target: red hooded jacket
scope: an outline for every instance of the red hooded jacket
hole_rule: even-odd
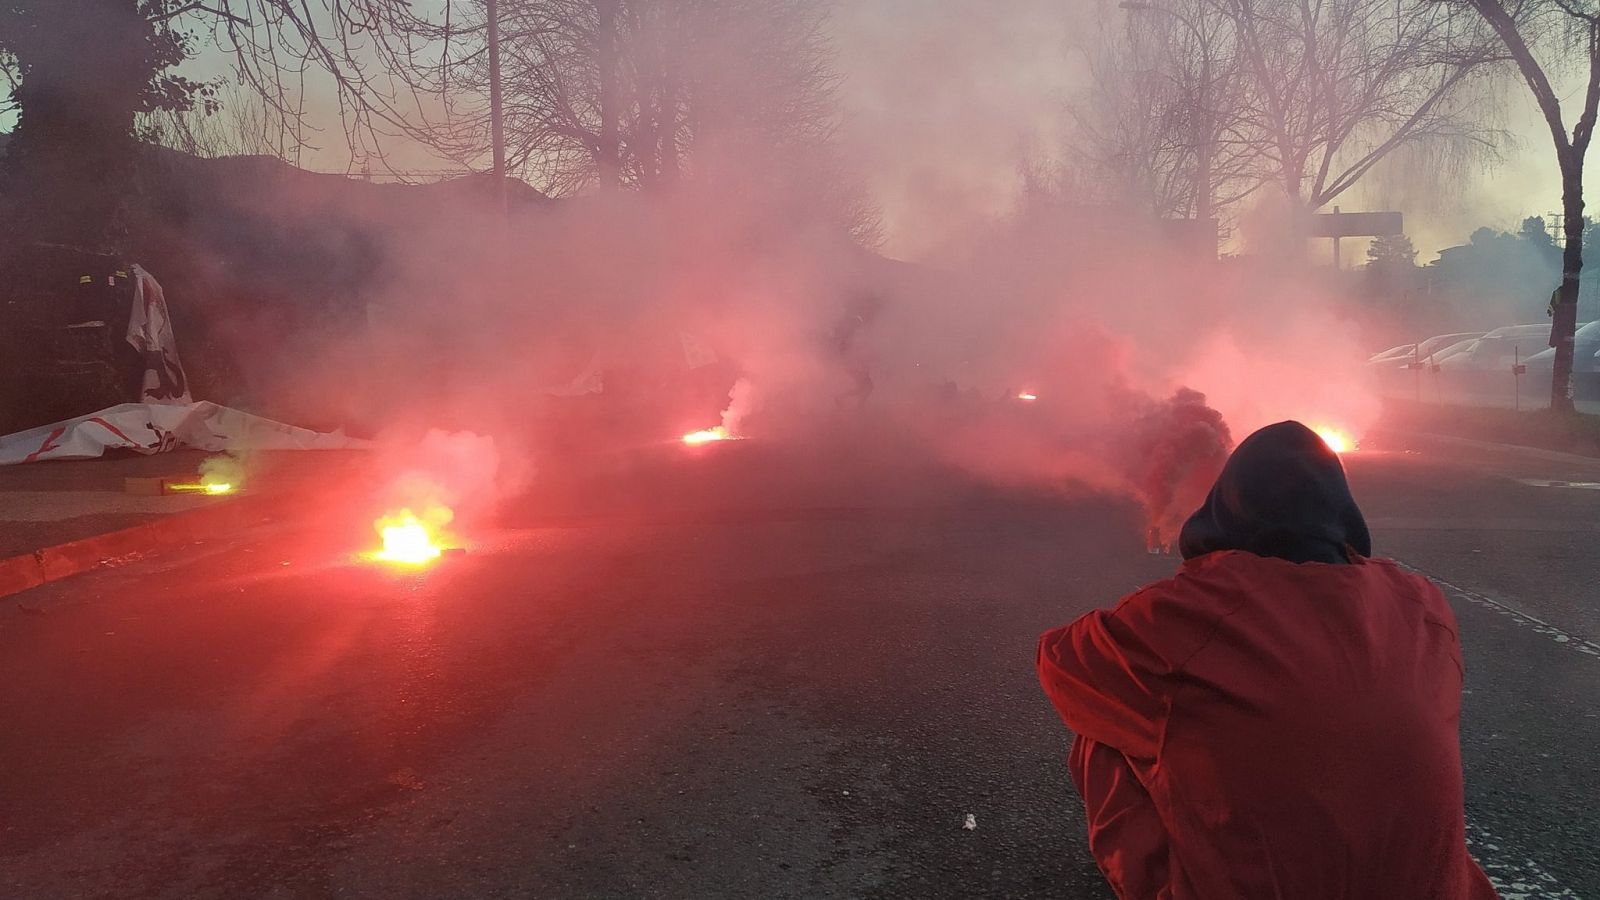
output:
[[[1284,422],[1241,443],[1202,510],[1184,528],[1185,563],[1178,574],[1041,637],[1036,660],[1042,687],[1076,737],[1069,764],[1088,811],[1090,849],[1120,897],[1222,900],[1349,898],[1380,900],[1489,900],[1497,894],[1466,849],[1458,726],[1463,674],[1454,616],[1438,587],[1390,562],[1368,559],[1370,541],[1336,458],[1300,425]]]
[[[1077,738],[1072,772],[1089,808],[1091,849],[1120,897],[1225,900],[1248,898],[1431,898],[1461,900],[1495,897],[1495,892],[1466,850],[1458,730],[1462,674],[1453,614],[1436,586],[1387,562],[1360,559],[1353,564],[1293,563],[1230,550],[1192,560],[1175,576],[1042,637],[1037,666],[1045,691]]]

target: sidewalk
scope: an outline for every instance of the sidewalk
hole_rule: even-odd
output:
[[[198,451],[177,451],[149,456],[116,455],[94,460],[47,461],[0,468],[0,597],[116,561],[120,557],[141,554],[206,537],[220,529],[234,529],[272,520],[291,498],[323,479],[345,479],[366,459],[363,451],[283,451],[258,453],[250,459],[247,481],[238,492],[222,496],[198,494],[139,495],[126,490],[126,478],[197,481],[200,463],[211,454]]]

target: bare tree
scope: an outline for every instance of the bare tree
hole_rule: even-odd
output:
[[[295,147],[268,104],[257,93],[230,81],[217,85],[214,108],[163,109],[140,113],[135,118],[135,134],[143,141],[198,157],[251,156],[270,156],[287,160],[294,154]]]
[[[500,26],[506,97],[505,119],[510,167],[547,192],[560,195],[592,188],[651,187],[669,183],[719,153],[738,155],[732,146],[757,142],[771,148],[824,147],[832,136],[834,78],[818,6],[801,0],[502,0]],[[487,69],[481,47],[483,7],[475,4],[466,27],[458,29],[451,55],[441,61],[430,85],[445,102],[445,114],[429,123],[429,140],[452,158],[469,161],[485,154],[488,140]]]
[[[185,0],[174,0],[176,21],[202,34],[231,59],[236,80],[262,99],[262,113],[279,132],[275,142],[291,152],[320,138],[310,114],[309,91],[330,86],[353,167],[383,160],[386,137],[419,135],[418,125],[434,102],[419,74],[430,71],[459,28],[454,19],[454,3],[420,4],[406,0]]]
[[[1251,178],[1256,149],[1241,128],[1238,63],[1224,19],[1203,3],[1180,0],[1161,6],[1140,2],[1122,2],[1129,15],[1121,28],[1103,28],[1089,53],[1091,87],[1069,110],[1075,129],[1067,150],[1076,167],[1103,183],[1118,201],[1160,217],[1210,219],[1250,193],[1259,184]]]
[[[1551,390],[1552,409],[1573,411],[1571,380],[1584,233],[1583,167],[1600,107],[1600,5],[1592,0],[1516,0],[1510,4],[1495,0],[1464,0],[1494,31],[1530,89],[1552,137],[1562,181],[1562,203],[1565,244],[1563,250],[1562,279],[1551,304],[1552,324],[1551,345],[1556,349]],[[1564,66],[1582,67],[1587,80],[1569,133],[1561,98],[1553,87],[1551,76]]]
[[[701,182],[760,179],[765,190],[806,182],[806,197],[867,244],[875,240],[878,219],[861,182],[848,171],[834,145],[837,79],[826,31],[825,6],[810,0],[498,0],[504,97],[503,117],[508,169],[552,196],[623,189],[656,190],[690,176]],[[415,133],[449,159],[472,168],[489,153],[491,131],[484,0],[472,0],[453,20],[447,48],[412,86],[437,100]]]
[[[1092,64],[1098,96],[1078,123],[1092,148],[1141,174],[1132,181],[1161,210],[1222,208],[1266,183],[1279,187],[1299,213],[1320,209],[1350,190],[1385,160],[1422,152],[1446,162],[1492,154],[1504,136],[1484,113],[1506,56],[1480,21],[1432,0],[1125,0],[1127,39],[1103,44],[1111,55]]]
[[[1439,3],[1416,0],[1206,0],[1228,20],[1247,90],[1243,114],[1256,137],[1268,172],[1298,210],[1319,210],[1355,186],[1374,166],[1401,148],[1429,143],[1459,153],[1492,152],[1500,133],[1486,126],[1473,102],[1483,99],[1471,90],[1494,75],[1494,63],[1504,60],[1482,28]]]
[[[835,75],[825,31],[825,6],[810,0],[499,0],[509,168],[554,195],[594,188],[654,187],[693,172],[699,177],[812,177],[824,179],[818,194],[838,195],[839,216],[870,232],[870,212],[833,149]],[[308,114],[308,91],[334,97],[353,168],[391,171],[383,149],[396,135],[421,141],[468,171],[482,168],[490,150],[486,0],[449,0],[433,5],[404,0],[69,0],[91,12],[56,15],[58,0],[14,0],[13,6],[49,20],[51,35],[75,21],[91,20],[132,41],[141,29],[177,35],[176,52],[206,39],[232,58],[235,81],[254,98],[245,124],[249,145],[265,145],[286,158],[318,139],[317,120]],[[178,108],[140,107],[124,89],[117,114],[100,117],[112,130],[131,135],[136,112],[148,137],[195,149],[233,140]],[[4,27],[21,14],[0,7],[0,73],[19,83],[18,101],[25,101],[28,84],[46,84],[46,66],[30,71]],[[160,59],[151,83],[159,90],[214,91],[161,72],[184,56],[182,51]],[[62,71],[73,59],[57,53],[50,71]]]
[[[1189,144],[1180,133],[1183,115],[1174,80],[1160,69],[1164,59],[1153,42],[1128,34],[1116,35],[1090,52],[1088,90],[1067,108],[1073,128],[1066,148],[1069,164],[1092,180],[1106,200],[1128,205],[1158,218],[1181,216],[1196,192],[1185,156]],[[1052,185],[1029,172],[1031,190],[1052,192]]]
[[[331,78],[354,167],[381,155],[381,136],[408,132],[423,98],[414,91],[409,73],[427,67],[432,52],[452,32],[448,4],[436,21],[410,0],[11,0],[0,6],[0,106],[16,108],[18,127],[5,161],[4,186],[6,209],[0,224],[40,239],[97,245],[116,240],[121,204],[131,188],[138,138],[158,137],[182,143],[195,137],[178,133],[194,121],[188,110],[215,111],[215,84],[190,80],[173,69],[206,41],[232,57],[237,80],[259,98],[266,127],[276,130],[279,148],[299,148],[316,136],[308,115],[306,79]]]

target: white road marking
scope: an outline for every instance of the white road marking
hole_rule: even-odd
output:
[[[1468,820],[1466,828],[1467,846],[1503,900],[1584,900],[1581,896],[1564,886],[1540,864],[1515,848],[1507,846],[1484,828]],[[1406,563],[1397,561],[1403,569],[1430,579],[1443,590],[1475,605],[1491,610],[1536,633],[1548,637],[1559,645],[1600,660],[1600,645],[1562,630],[1544,621],[1484,595],[1445,581]]]
[[[1470,851],[1488,876],[1502,900],[1584,900],[1580,896],[1562,885],[1538,863],[1504,846],[1482,827],[1467,822],[1467,843]]]
[[[1513,847],[1508,847],[1482,826],[1467,821],[1467,846],[1503,900],[1584,900],[1537,862]],[[1401,568],[1426,578],[1447,593],[1454,594],[1462,600],[1499,614],[1563,647],[1600,660],[1600,645],[1554,626],[1541,619],[1479,593],[1430,575],[1417,567],[1397,560]]]
[[[1600,490],[1600,482],[1551,480],[1547,479],[1522,478],[1511,479],[1525,485],[1537,487],[1575,489],[1584,490]]]
[[[1397,561],[1401,567],[1415,574],[1424,576],[1444,590],[1454,594],[1462,599],[1495,612],[1536,633],[1549,638],[1557,644],[1595,659],[1600,659],[1600,644],[1563,630],[1543,620],[1479,593],[1460,587],[1403,562]]]

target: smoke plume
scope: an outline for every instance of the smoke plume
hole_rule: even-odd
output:
[[[1185,519],[1199,504],[1222,469],[1232,448],[1232,437],[1220,413],[1206,405],[1204,394],[1181,388],[1170,397],[1161,401],[1145,400],[1143,411],[1133,423],[1121,456],[1129,483],[1135,490],[1145,512],[1152,549],[1170,549]]]

